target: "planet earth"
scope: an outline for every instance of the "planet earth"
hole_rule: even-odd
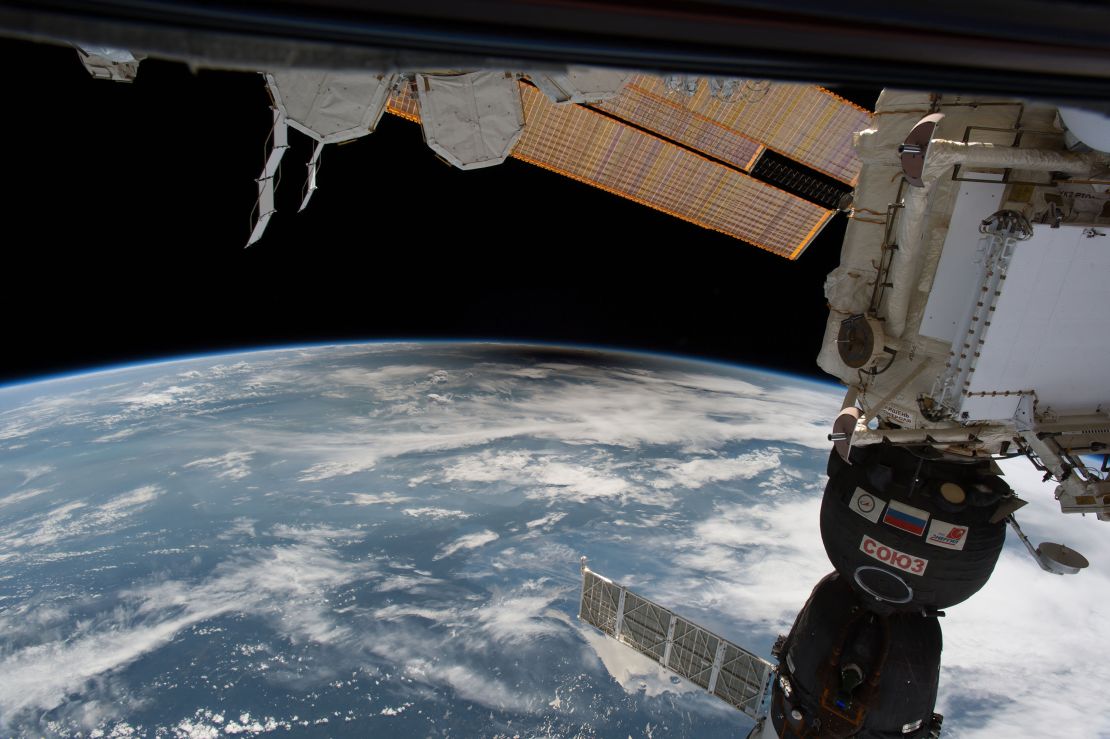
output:
[[[0,388],[0,734],[19,736],[128,737],[319,736],[538,737],[733,737],[745,735],[753,720],[577,620],[581,555],[596,570],[766,658],[818,579],[831,569],[820,542],[817,516],[829,446],[826,436],[843,394],[837,386],[769,371],[650,355],[554,347],[424,342],[308,347],[183,359]],[[989,586],[946,616],[940,710],[949,737],[1051,736],[1110,736],[1098,686],[1110,684],[1107,523],[1061,516],[1036,471],[1010,464],[1010,483],[1030,502],[1021,519],[1030,536],[1055,535],[1089,556],[1091,570],[1071,579],[1041,573],[1012,536]]]

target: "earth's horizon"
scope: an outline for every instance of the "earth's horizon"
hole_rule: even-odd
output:
[[[287,732],[316,736],[743,736],[752,720],[577,621],[578,559],[766,658],[818,579],[829,571],[816,522],[831,425],[843,393],[830,382],[720,362],[595,347],[438,340],[266,348],[103,369],[0,386],[0,682],[0,733],[17,735],[209,737]],[[1066,690],[1077,674],[1109,677],[1104,660],[1075,646],[1102,633],[1103,537],[1084,521],[1063,521],[1037,498],[1022,521],[1027,531],[1073,530],[1093,565],[1085,580],[1040,579],[1011,541],[988,588],[946,618],[941,700],[947,736],[1024,735],[1050,712],[1079,736],[1110,735],[1110,722]],[[1074,609],[1049,616],[1021,598],[1032,580],[1047,602],[1069,602]],[[1017,660],[1000,652],[1022,634],[1038,646]],[[1028,497],[1044,495],[1033,477],[1014,469]],[[993,629],[1001,603],[1013,625]],[[1044,674],[1063,687],[1046,691]]]

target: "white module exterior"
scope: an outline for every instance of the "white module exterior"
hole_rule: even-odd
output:
[[[1017,243],[1009,268],[962,407],[970,419],[992,420],[1012,416],[1017,403],[1012,395],[1001,409],[996,407],[1001,400],[988,394],[1005,391],[1034,390],[1039,410],[1063,414],[1087,413],[1110,409],[1110,332],[1107,328],[1110,305],[1110,236],[1087,236],[1090,230],[1078,227],[1036,225],[1032,239]]]
[[[336,143],[351,140],[371,133],[377,126],[388,102],[394,75],[379,74],[290,70],[265,74],[274,103],[284,114],[288,125],[322,143]]]
[[[1110,407],[1110,334],[1104,328],[1110,311],[1110,236],[1087,236],[1098,231],[1069,225],[1053,229],[1048,224],[1035,224],[1032,239],[1017,243],[1000,286],[1000,294],[971,373],[969,385],[957,409],[969,422],[1012,419],[1023,393],[1035,392],[1038,408],[1064,414],[1089,413]],[[979,292],[976,280],[983,254],[982,239],[978,229],[983,214],[1001,209],[1005,184],[962,182],[918,334],[951,344]]]
[[[417,74],[416,78],[424,137],[429,146],[452,165],[465,170],[497,165],[506,159],[523,131],[524,121],[518,82],[511,73],[485,70],[468,73],[448,75]]]
[[[557,104],[589,104],[607,100],[619,94],[629,76],[625,73],[613,70],[584,67],[570,67],[563,73],[550,72],[529,74],[529,78],[545,96]]]
[[[981,257],[979,225],[984,217],[1001,209],[1005,188],[1004,184],[974,183],[968,182],[961,185],[931,289],[918,333],[951,344],[976,292],[977,266]]]

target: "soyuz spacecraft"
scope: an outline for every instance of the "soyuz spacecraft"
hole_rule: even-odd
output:
[[[1054,575],[1076,574],[1089,564],[1080,553],[1058,543],[1031,544],[1015,518],[1023,504],[1003,478],[996,460],[1020,456],[1053,482],[1061,511],[1110,521],[1110,334],[1103,326],[1110,309],[1110,120],[1100,113],[1009,97],[955,95],[885,90],[872,113],[817,87],[737,78],[657,75],[584,67],[525,69],[454,68],[333,71],[276,65],[260,71],[272,102],[274,118],[247,244],[260,241],[274,212],[277,177],[291,129],[314,140],[300,208],[314,196],[323,147],[370,134],[386,111],[422,125],[427,144],[443,159],[462,170],[494,165],[512,156],[795,260],[838,210],[849,218],[840,264],[824,283],[829,312],[818,364],[847,387],[842,413],[831,424],[828,477],[820,512],[820,531],[833,571],[817,583],[790,630],[771,649],[774,664],[591,570],[583,557],[580,618],[757,720],[750,737],[939,738],[943,718],[934,712],[939,682],[942,612],[974,596],[988,582],[1011,528],[1041,568]],[[143,55],[117,48],[80,45],[79,58],[95,77],[133,80]]]
[[[942,641],[939,615],[976,594],[990,578],[1010,526],[1042,569],[1057,575],[1076,574],[1089,564],[1080,553],[1056,543],[1031,544],[1014,517],[1024,503],[1005,482],[995,460],[1021,456],[1052,481],[1062,511],[1110,520],[1107,450],[1110,443],[1110,338],[1103,326],[1110,304],[1110,119],[1083,111],[1011,100],[887,91],[880,96],[871,124],[854,135],[861,163],[839,266],[825,280],[830,314],[818,365],[848,386],[842,413],[834,420],[819,530],[834,571],[819,582],[788,633],[773,646],[774,666],[705,632],[709,648],[686,639],[682,619],[590,571],[583,562],[582,619],[648,655],[657,642],[674,662],[658,661],[758,719],[752,737],[938,737],[943,718],[935,713]],[[769,692],[767,715],[749,709],[762,703]]]

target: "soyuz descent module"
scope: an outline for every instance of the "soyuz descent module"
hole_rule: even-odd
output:
[[[521,69],[389,66],[372,71],[335,71],[274,65],[261,71],[272,101],[273,123],[248,244],[260,240],[274,211],[277,176],[291,128],[314,140],[301,208],[315,192],[322,147],[371,134],[385,111],[421,124],[428,145],[445,160],[462,169],[490,166],[512,156],[794,260],[839,210],[850,218],[839,265],[825,280],[829,317],[817,364],[848,387],[841,414],[834,422],[820,521],[821,538],[834,571],[817,583],[790,630],[771,649],[776,665],[590,570],[583,557],[580,618],[756,719],[751,737],[939,737],[942,720],[934,711],[939,682],[942,612],[974,596],[989,580],[1011,527],[1044,571],[1072,575],[1088,565],[1083,556],[1061,544],[1031,545],[1013,517],[1024,504],[1004,480],[995,460],[1021,456],[1055,483],[1061,510],[1110,520],[1110,334],[1104,327],[1110,306],[1110,121],[1099,113],[1011,98],[884,91],[873,114],[818,87],[735,78],[645,74],[584,67]],[[134,80],[142,54],[83,44],[78,57],[95,77]]]

